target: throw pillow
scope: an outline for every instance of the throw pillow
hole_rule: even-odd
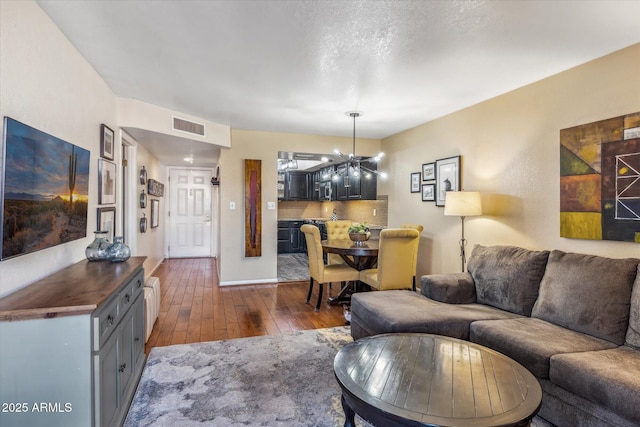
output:
[[[468,263],[468,271],[472,276],[475,284],[478,303],[485,304],[521,315],[530,316],[534,304],[538,295],[540,283],[545,271],[549,251],[533,251],[522,248],[510,246],[498,246],[486,247],[479,245],[475,245]]]
[[[636,275],[635,284],[634,283],[631,299],[631,303],[629,325],[626,336],[626,344],[640,350],[640,265],[638,265],[638,270]]]
[[[536,317],[558,325],[621,345],[624,343],[628,325],[631,293],[639,259],[617,259],[558,251],[554,250],[550,255],[546,271],[540,287],[540,294],[532,313],[532,317]]]

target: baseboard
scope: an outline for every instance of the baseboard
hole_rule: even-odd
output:
[[[278,279],[277,278],[275,278],[270,279],[264,279],[252,280],[230,281],[222,281],[220,282],[220,286],[233,286],[244,285],[261,284],[274,283],[278,283]]]

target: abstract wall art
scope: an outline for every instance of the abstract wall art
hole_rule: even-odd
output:
[[[261,160],[255,160],[245,159],[245,254],[246,257],[257,257],[261,256],[261,165]]]
[[[3,161],[0,165],[0,192],[2,192],[2,220],[0,224],[2,235],[2,247],[0,253],[0,260],[29,253],[86,237],[90,155],[89,151],[69,143],[10,118],[4,117]]]
[[[561,237],[600,240],[626,241],[640,243],[640,112],[560,130],[560,233]]]

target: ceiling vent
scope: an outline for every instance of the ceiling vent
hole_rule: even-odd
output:
[[[179,131],[201,136],[205,136],[205,125],[183,119],[173,116],[173,130]]]

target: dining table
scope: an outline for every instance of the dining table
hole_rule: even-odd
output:
[[[320,241],[324,253],[334,253],[340,255],[347,265],[359,271],[376,267],[378,257],[379,243],[379,239],[372,239],[362,242],[355,242],[349,239],[330,239]],[[328,298],[328,303],[332,305],[349,303],[351,294],[358,291],[358,281],[348,282],[341,289],[337,296]]]

